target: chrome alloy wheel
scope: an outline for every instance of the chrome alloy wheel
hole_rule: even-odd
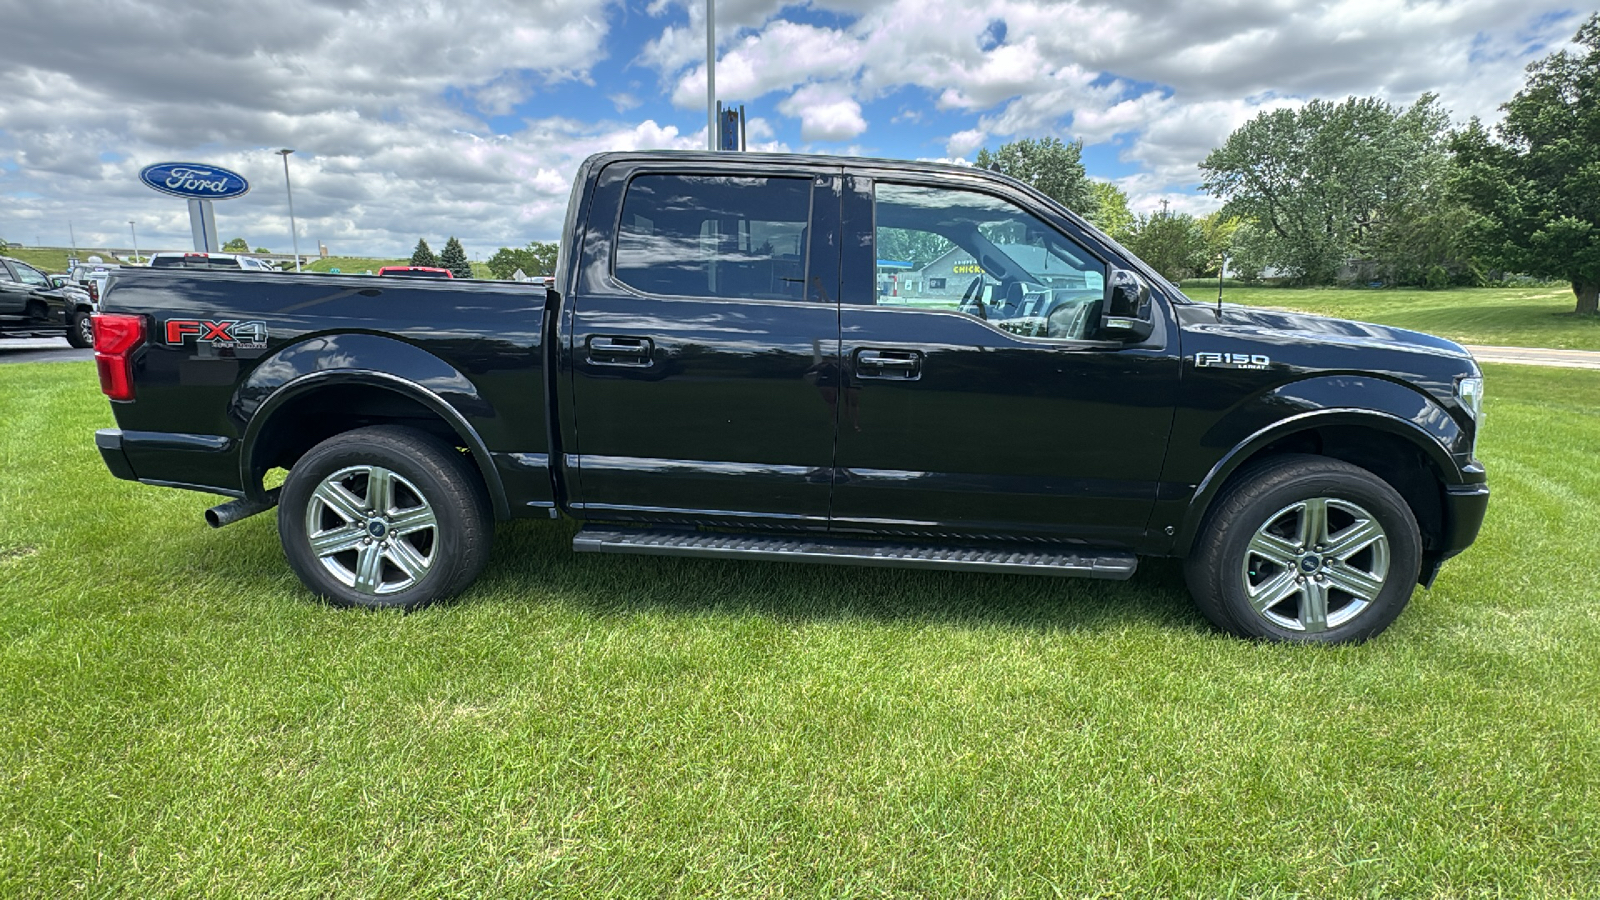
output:
[[[1296,502],[1276,512],[1255,532],[1246,550],[1241,575],[1246,596],[1255,613],[1278,627],[1299,632],[1321,632],[1345,624],[1369,608],[1383,590],[1390,565],[1389,538],[1376,518],[1360,506],[1346,500],[1322,497]]]
[[[347,586],[363,593],[382,595],[395,593],[413,586],[428,573],[438,541],[436,515],[427,500],[413,484],[390,469],[377,466],[351,466],[334,472],[317,486],[307,506],[306,531],[311,550],[331,575]]]

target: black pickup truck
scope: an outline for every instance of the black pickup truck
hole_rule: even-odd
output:
[[[571,192],[557,273],[548,286],[334,276],[118,270],[94,327],[99,374],[120,426],[96,434],[105,462],[118,477],[236,497],[206,513],[213,526],[276,507],[287,560],[311,591],[338,604],[412,608],[465,589],[486,562],[496,520],[569,516],[581,522],[574,549],[1128,579],[1141,555],[1182,557],[1195,601],[1217,626],[1241,635],[1310,643],[1361,640],[1382,631],[1446,560],[1474,541],[1488,503],[1484,469],[1474,457],[1483,383],[1470,354],[1447,340],[1376,325],[1194,302],[1106,236],[1028,185],[982,170],[894,161],[752,154],[611,153],[586,160]],[[272,469],[288,470],[280,489],[263,486]]]

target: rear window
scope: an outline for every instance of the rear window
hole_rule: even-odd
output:
[[[218,270],[229,270],[238,271],[243,267],[238,259],[225,257],[187,256],[165,257],[161,256],[153,257],[149,265],[153,268],[172,268]]]
[[[615,259],[615,275],[620,281],[640,291],[656,295],[740,299],[803,300],[811,187],[810,179],[649,174],[632,179],[624,199]]]

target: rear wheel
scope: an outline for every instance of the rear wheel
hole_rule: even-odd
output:
[[[71,314],[66,334],[69,344],[75,348],[84,349],[92,347],[93,343],[92,316],[86,312],[79,311]]]
[[[314,447],[295,464],[283,486],[278,515],[280,538],[291,567],[310,590],[336,604],[362,607],[415,609],[465,589],[486,563],[494,530],[490,507],[479,477],[459,452],[426,433],[397,426],[374,426],[340,434]]]
[[[1215,505],[1186,565],[1187,581],[1199,607],[1216,625],[1235,634],[1289,642],[1338,643],[1364,640],[1381,632],[1401,613],[1415,587],[1420,564],[1420,533],[1408,504],[1388,483],[1362,468],[1322,457],[1296,455],[1272,458],[1241,473]]]

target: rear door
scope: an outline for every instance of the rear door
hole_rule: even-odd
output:
[[[847,179],[840,354],[848,376],[840,422],[832,512],[835,527],[1090,540],[1100,544],[1137,546],[1145,533],[1171,428],[1179,370],[1175,333],[1165,303],[1156,303],[1156,334],[1137,345],[1099,339],[1097,328],[1111,259],[1107,251],[1065,219],[1034,211],[1026,198],[984,180],[891,178],[874,182],[868,172]]]
[[[563,414],[569,470],[575,470],[573,509],[590,519],[717,522],[824,529],[827,523],[838,381],[838,261],[839,171],[828,167],[763,169],[751,166],[615,163],[599,173],[581,246],[565,346],[571,394],[569,412]]]

